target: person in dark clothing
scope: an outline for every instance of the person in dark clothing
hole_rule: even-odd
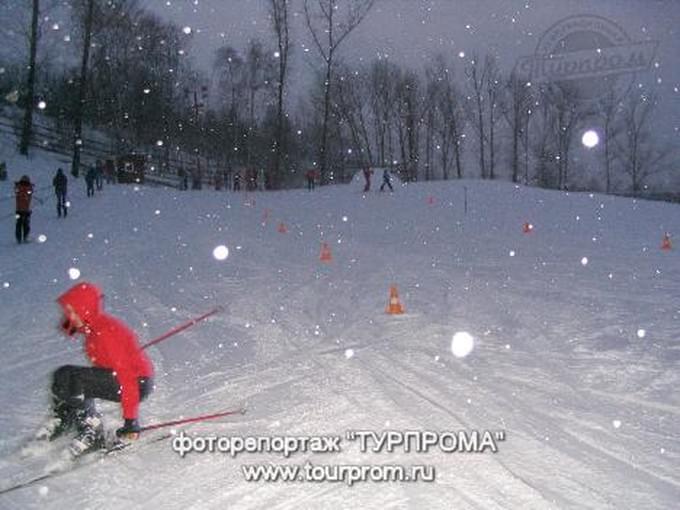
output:
[[[363,191],[365,192],[369,192],[370,190],[371,180],[371,176],[373,172],[373,170],[369,167],[364,167],[363,172],[365,180],[365,186]]]
[[[34,191],[34,187],[28,176],[24,175],[18,182],[15,182],[16,216],[15,236],[18,243],[28,242],[28,236],[30,232],[31,204]]]
[[[103,174],[104,170],[102,161],[97,159],[95,169],[95,177],[96,189],[100,192],[103,188]]]
[[[221,191],[224,185],[224,179],[223,174],[221,171],[217,170],[214,175],[214,186],[216,191]]]
[[[241,187],[241,176],[239,172],[236,172],[233,179],[233,191],[240,191]]]
[[[197,168],[193,168],[191,171],[192,185],[192,190],[201,190],[202,188],[202,172],[201,170]]]
[[[67,178],[60,167],[53,179],[53,187],[54,187],[57,200],[57,207],[58,217],[62,217],[62,212],[64,217],[68,216],[67,215],[67,204],[66,200],[67,190]]]
[[[179,186],[179,190],[187,190],[188,188],[188,176],[186,170],[182,167],[180,167],[178,171]]]
[[[385,186],[388,186],[391,192],[393,192],[394,191],[391,183],[391,176],[389,171],[390,170],[386,168],[384,169],[383,170],[383,182],[380,188],[380,192],[384,191]]]
[[[107,184],[115,184],[115,171],[114,162],[111,160],[107,160],[104,165],[104,171],[105,179]]]
[[[94,196],[95,188],[94,188],[96,177],[96,170],[92,165],[88,170],[85,176],[86,188],[88,197]]]
[[[95,398],[120,402],[124,425],[115,432],[119,438],[133,440],[137,438],[141,430],[138,420],[139,405],[153,390],[154,369],[152,363],[138,344],[136,334],[120,320],[109,315],[102,309],[103,295],[98,287],[90,283],[84,282],[72,287],[57,299],[63,313],[61,328],[69,337],[79,333],[85,336],[84,351],[94,366],[88,367],[68,365],[62,366],[54,372],[52,380],[52,414],[34,437],[39,440],[52,440],[75,427],[78,433],[68,449],[74,457],[101,444],[103,437],[103,423],[95,405]]]
[[[310,191],[314,190],[315,186],[315,182],[317,177],[317,173],[315,170],[311,169],[306,172],[307,185],[307,189]]]

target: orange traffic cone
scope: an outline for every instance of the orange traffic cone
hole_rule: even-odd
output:
[[[388,305],[385,311],[389,314],[401,314],[405,312],[399,300],[398,292],[397,287],[393,285],[390,288],[390,296]]]
[[[661,249],[667,251],[672,249],[672,245],[670,237],[670,235],[667,231],[664,235],[663,241],[662,242]]]
[[[320,256],[320,261],[327,263],[333,262],[332,261],[332,254],[330,249],[327,243],[323,241]]]
[[[280,222],[278,228],[278,232],[281,233],[287,233],[288,231],[286,225],[282,222]]]
[[[523,226],[523,232],[526,234],[531,233],[533,230],[534,226],[530,223],[526,222]]]

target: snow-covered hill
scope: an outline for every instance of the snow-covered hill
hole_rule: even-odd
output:
[[[595,195],[550,192],[495,182],[462,181],[398,185],[394,194],[361,192],[362,182],[307,191],[246,194],[176,191],[133,186],[109,186],[93,198],[85,198],[83,181],[71,182],[69,218],[59,220],[48,189],[33,212],[32,244],[17,246],[13,239],[12,201],[0,201],[0,360],[0,467],[4,481],[26,474],[15,450],[45,416],[50,372],[60,365],[85,363],[79,344],[60,336],[55,298],[76,281],[93,281],[105,289],[107,309],[133,326],[144,342],[219,304],[225,311],[150,349],[157,371],[156,392],[140,407],[144,424],[221,410],[246,400],[249,411],[243,416],[177,428],[192,436],[342,436],[342,453],[252,454],[193,453],[180,458],[168,439],[0,497],[0,508],[237,508],[241,509],[412,508],[416,509],[675,508],[680,500],[680,343],[678,339],[680,259],[677,252],[659,249],[664,231],[678,231],[680,208],[674,205]],[[437,471],[435,482],[246,482],[241,465],[263,463],[304,465],[307,461],[315,465],[429,465]],[[347,430],[394,431],[506,431],[496,453],[404,452],[360,452],[358,442],[345,439]],[[38,175],[38,183],[46,187],[57,164],[38,158],[32,167],[11,172]],[[406,313],[396,317],[385,313],[391,285],[396,285]],[[475,339],[471,352],[462,358],[451,338],[464,331]],[[118,405],[103,404],[108,427],[120,424]],[[330,265],[319,262],[320,242],[328,242],[334,256]],[[230,250],[227,259],[217,260],[212,251],[222,244]],[[10,182],[0,184],[2,196],[8,196]],[[528,235],[521,230],[526,221],[535,227]],[[276,231],[282,221],[289,232]]]

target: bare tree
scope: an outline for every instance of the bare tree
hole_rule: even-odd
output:
[[[440,74],[441,86],[438,103],[438,110],[441,118],[438,124],[441,143],[442,159],[442,171],[444,180],[449,178],[448,161],[449,147],[453,147],[453,158],[455,162],[456,175],[459,179],[463,177],[462,154],[462,146],[466,120],[465,112],[462,101],[461,95],[453,80],[453,71],[445,65],[441,70]]]
[[[242,90],[243,72],[244,62],[237,50],[229,46],[217,48],[214,61],[214,66],[219,75],[219,85],[225,89],[228,110],[235,113],[238,107],[238,103]]]
[[[398,132],[404,177],[409,181],[417,181],[419,170],[420,129],[421,125],[422,102],[419,91],[420,86],[417,73],[410,71],[406,71],[398,84],[397,93],[397,108],[394,115]]]
[[[480,170],[482,179],[488,178],[486,163],[486,132],[484,118],[484,95],[487,79],[488,66],[481,66],[478,58],[475,54],[465,71],[472,97],[468,96],[469,100],[473,101],[473,105],[468,108],[468,114],[477,131],[477,135],[479,147],[479,156]]]
[[[245,75],[246,85],[248,92],[248,105],[249,111],[246,144],[246,166],[251,167],[253,163],[253,149],[257,130],[256,111],[256,107],[258,95],[261,90],[266,89],[271,85],[273,72],[271,59],[269,60],[262,44],[259,40],[253,39],[249,43],[246,53],[245,68]]]
[[[26,29],[27,20],[24,15],[26,11],[23,6],[18,6],[19,17],[15,20],[20,24],[16,31],[25,36],[28,48],[28,62],[25,67],[27,71],[22,99],[24,110],[21,132],[19,139],[19,152],[24,155],[28,154],[29,146],[32,136],[34,111],[36,100],[36,83],[38,79],[37,74],[41,68],[47,67],[46,62],[38,60],[38,47],[43,34],[43,27],[50,16],[44,16],[42,20],[40,16],[47,13],[55,7],[56,0],[31,0],[30,21]],[[8,14],[12,13],[12,7],[8,7]],[[16,50],[23,53],[22,48],[17,47]]]
[[[565,90],[558,87],[550,87],[550,92],[552,99],[552,104],[556,112],[556,119],[555,132],[558,145],[557,153],[558,169],[558,190],[567,189],[570,177],[569,173],[570,167],[570,153],[578,124],[582,116],[582,114],[572,94]]]
[[[528,134],[528,124],[532,99],[531,88],[514,70],[506,83],[504,100],[502,102],[502,113],[512,133],[512,149],[511,158],[512,182],[519,182],[520,166],[520,145]],[[526,179],[527,170],[525,167],[525,181]]]
[[[608,94],[599,101],[599,105],[600,116],[603,121],[605,177],[605,189],[608,194],[612,189],[612,173],[613,153],[612,148],[614,141],[620,134],[622,127],[618,122],[620,115],[620,103],[616,98],[613,88]]]
[[[490,179],[495,179],[496,143],[495,137],[496,131],[496,125],[500,119],[498,112],[499,106],[498,102],[501,89],[501,81],[500,72],[496,63],[495,59],[487,55],[484,64],[485,69],[484,74],[486,78],[486,84],[488,123],[488,133],[489,163],[488,170]]]
[[[289,27],[288,14],[289,4],[288,0],[270,0],[270,15],[274,32],[276,36],[278,52],[277,102],[275,137],[272,149],[274,154],[274,158],[272,172],[270,179],[270,184],[275,188],[279,188],[281,181],[280,171],[282,155],[285,150],[284,141],[284,94],[290,46],[289,42]]]
[[[329,116],[331,112],[331,95],[333,75],[333,63],[338,48],[348,35],[358,26],[368,13],[376,0],[304,0],[304,7],[306,23],[315,45],[325,64],[324,98],[322,131],[319,152],[319,166],[322,182],[328,182],[327,161]],[[339,22],[338,17],[341,4],[344,8],[344,15]],[[316,5],[315,10],[311,5]]]
[[[71,172],[74,177],[78,177],[80,166],[80,160],[82,144],[82,131],[83,109],[87,85],[88,67],[90,51],[94,13],[94,0],[87,0],[83,22],[83,46],[82,51],[78,95],[74,115],[74,125],[73,152]]]
[[[669,158],[671,149],[660,147],[653,138],[650,125],[651,115],[658,105],[658,99],[653,95],[642,95],[632,95],[628,98],[624,108],[625,133],[624,142],[619,144],[619,151],[624,162],[624,168],[631,178],[631,188],[633,193],[637,195],[641,190],[649,176],[664,170]]]
[[[537,142],[535,146],[538,163],[538,169],[537,174],[539,185],[562,190],[567,189],[570,182],[570,155],[577,128],[583,116],[583,112],[579,107],[572,93],[561,88],[554,84],[547,84],[541,88],[540,95],[537,99],[535,104],[538,108],[538,118],[535,122],[538,131]]]
[[[376,160],[380,166],[385,166],[388,158],[391,164],[394,158],[393,151],[391,123],[390,121],[394,113],[396,98],[396,84],[399,80],[400,70],[396,65],[380,59],[373,62],[370,70],[371,110],[371,117],[373,121],[373,130],[375,138]]]
[[[346,66],[338,66],[339,76],[334,85],[334,96],[338,99],[333,103],[338,117],[348,129],[355,151],[359,156],[362,165],[373,165],[374,161],[371,145],[371,138],[367,118],[370,111],[371,92],[370,87],[370,77],[365,73],[358,71],[354,72]]]
[[[241,113],[239,108],[244,91],[244,61],[237,51],[229,46],[223,46],[216,51],[214,66],[219,75],[220,88],[225,92],[225,119],[224,134],[226,138],[224,155],[228,174],[231,175],[233,168],[233,160],[239,146],[239,133]]]
[[[33,118],[33,112],[35,100],[35,86],[36,60],[38,40],[38,21],[40,10],[39,0],[33,0],[32,9],[30,39],[30,45],[28,71],[26,86],[26,101],[19,149],[21,154],[28,155],[28,148],[32,134]]]
[[[421,117],[425,124],[425,171],[424,180],[430,180],[434,178],[434,159],[433,155],[435,142],[435,132],[436,128],[438,100],[441,93],[441,78],[439,70],[436,64],[433,66],[429,66],[425,72],[426,77],[425,92],[423,100],[423,109]],[[441,150],[441,143],[438,148]]]
[[[556,135],[554,110],[551,105],[543,89],[540,94],[536,99],[533,110],[535,113],[533,114],[534,120],[533,124],[537,133],[532,139],[532,149],[534,153],[537,164],[536,173],[536,184],[542,187],[548,188],[552,188],[556,187],[557,177],[556,178],[557,171],[555,167],[557,155],[554,148],[556,144],[555,140]],[[524,176],[528,183],[528,176]]]

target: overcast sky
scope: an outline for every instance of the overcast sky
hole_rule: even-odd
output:
[[[497,52],[503,69],[510,71],[519,57],[533,54],[541,35],[557,22],[568,16],[590,14],[604,17],[620,26],[634,41],[658,41],[659,45],[651,70],[637,74],[637,82],[655,85],[669,115],[659,119],[664,128],[659,134],[680,143],[680,64],[680,38],[677,25],[680,18],[680,0],[377,0],[375,6],[359,28],[347,39],[342,48],[342,58],[350,62],[370,61],[378,55],[386,55],[393,61],[415,67],[421,66],[439,52],[448,53],[461,62],[460,71],[464,62],[458,55],[463,51],[467,59],[473,53]],[[267,15],[268,0],[143,0],[142,4],[164,18],[192,28],[191,54],[200,67],[209,71],[215,48],[227,43],[241,50],[253,36],[269,42],[272,37]],[[319,65],[318,57],[310,43],[302,9],[302,0],[291,0],[294,17],[292,37],[295,53],[292,59],[292,81],[294,87],[299,87],[311,73],[312,66]]]

